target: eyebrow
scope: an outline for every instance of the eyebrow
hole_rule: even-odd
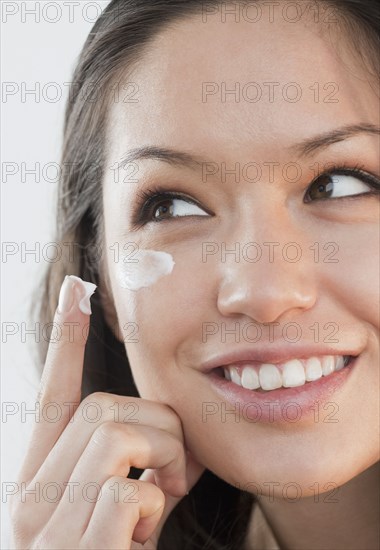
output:
[[[131,149],[124,155],[119,163],[118,168],[120,169],[135,161],[147,159],[165,162],[174,166],[186,167],[194,170],[198,170],[205,164],[215,164],[215,161],[182,151],[173,149],[154,146],[145,146]],[[361,124],[352,124],[308,138],[291,146],[289,150],[301,156],[308,156],[316,151],[363,133],[374,135],[380,135],[380,128],[370,123],[363,123]]]
[[[200,156],[173,149],[154,146],[145,146],[131,149],[122,157],[122,159],[119,164],[119,169],[130,163],[140,160],[149,159],[164,162],[174,166],[187,167],[194,170],[199,170],[203,164],[214,162],[210,159],[202,158]]]
[[[305,156],[309,155],[317,150],[325,148],[333,144],[350,138],[362,133],[374,135],[380,135],[380,128],[370,123],[362,123],[360,124],[355,124],[347,125],[337,129],[323,133],[295,144],[289,149],[302,156]]]

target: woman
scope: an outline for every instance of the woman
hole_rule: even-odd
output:
[[[58,238],[69,254],[60,264],[50,264],[41,311],[43,323],[54,322],[49,349],[41,351],[44,368],[39,396],[41,409],[52,403],[62,412],[54,424],[44,416],[35,429],[19,481],[29,488],[55,483],[59,498],[13,497],[12,512],[16,548],[189,548],[374,549],[378,546],[379,298],[379,129],[378,86],[379,6],[368,0],[289,3],[114,0],[109,4],[88,37],[77,66],[67,109],[58,216]]]

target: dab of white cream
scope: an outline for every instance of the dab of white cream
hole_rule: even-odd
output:
[[[165,252],[145,249],[146,250],[139,250],[133,254],[133,258],[126,256],[121,258],[121,260],[117,265],[117,269],[116,274],[120,287],[135,291],[141,288],[150,286],[163,276],[171,273],[175,263],[171,255]]]

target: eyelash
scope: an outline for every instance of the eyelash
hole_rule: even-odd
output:
[[[156,223],[158,223],[162,220],[148,220],[149,209],[154,205],[164,200],[175,199],[181,199],[197,206],[201,207],[196,201],[186,194],[170,191],[159,185],[154,185],[149,188],[140,190],[137,191],[137,216],[134,217],[133,224],[136,228],[138,228],[144,225],[149,221]],[[207,211],[203,206],[202,209]]]
[[[154,205],[163,200],[178,199],[184,200],[201,208],[206,211],[208,211],[189,196],[185,194],[173,191],[169,191],[162,186],[158,185],[154,185],[146,189],[141,189],[137,191],[137,202],[136,213],[134,214],[132,223],[135,228],[139,228],[151,221],[155,223],[159,223],[163,220],[148,220],[149,209]],[[321,176],[327,176],[333,174],[353,176],[361,180],[372,188],[372,192],[361,193],[356,195],[323,199],[319,199],[319,201],[348,200],[356,199],[365,195],[378,195],[380,192],[380,180],[373,175],[361,170],[359,164],[352,168],[345,164],[336,164],[327,170],[320,172],[306,188],[305,194]],[[318,202],[309,200],[307,203]]]
[[[314,185],[317,180],[323,176],[327,176],[332,174],[341,175],[353,176],[362,181],[370,187],[372,191],[344,197],[337,197],[322,199],[318,199],[320,201],[327,200],[325,201],[346,200],[354,200],[364,196],[379,195],[380,191],[380,182],[379,178],[369,173],[364,171],[360,168],[360,164],[355,165],[354,167],[344,164],[333,164],[328,170],[320,172],[306,188],[305,193]],[[306,201],[309,203],[318,201]]]

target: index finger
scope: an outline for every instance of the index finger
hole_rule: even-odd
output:
[[[88,328],[91,312],[90,297],[96,289],[96,284],[84,281],[75,275],[65,276],[60,292],[58,306],[55,313],[53,327],[37,400],[39,405],[39,412],[27,453],[27,459],[19,477],[23,480],[32,479],[68,423],[80,401],[84,356],[88,332]]]

